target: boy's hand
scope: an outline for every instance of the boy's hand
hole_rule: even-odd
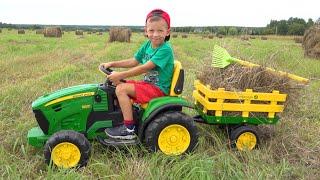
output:
[[[120,80],[126,78],[124,77],[122,72],[119,72],[113,71],[112,74],[107,76],[107,80],[108,79],[115,85],[117,85],[121,83]]]
[[[107,68],[111,68],[113,66],[112,63],[113,62],[110,62],[106,63],[101,63],[100,66],[104,67],[106,69]]]

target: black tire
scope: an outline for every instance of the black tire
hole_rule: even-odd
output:
[[[241,151],[244,150],[251,150],[257,147],[260,141],[260,139],[256,128],[257,127],[244,125],[245,126],[240,126],[236,128],[231,130],[230,137],[230,146],[232,149],[236,149]]]
[[[52,164],[58,167],[68,168],[72,168],[76,167],[76,168],[85,166],[88,162],[91,152],[91,147],[90,143],[84,135],[75,131],[69,130],[64,130],[62,131],[57,132],[50,137],[46,143],[44,149],[44,153],[45,161],[49,166],[52,162]],[[55,158],[51,156],[53,155],[54,157],[56,152],[61,152],[61,150],[65,150],[60,154],[64,154],[63,157],[56,154],[57,158],[68,158],[63,162],[56,161]],[[72,160],[72,158],[77,159],[72,162],[68,164],[67,160]],[[71,148],[72,152],[69,152]],[[56,150],[54,149],[57,148]]]
[[[191,117],[181,112],[167,112],[158,116],[150,123],[146,129],[145,134],[145,143],[148,148],[152,151],[157,151],[159,150],[168,155],[179,155],[185,153],[191,152],[195,148],[197,144],[199,134],[196,125]],[[165,137],[169,137],[169,136],[163,136],[165,135],[168,130],[177,133],[169,138],[175,138],[176,144],[171,146],[176,148],[176,152],[171,151],[171,152],[165,150],[163,147],[162,142],[159,147],[158,139],[162,140]],[[164,133],[159,137],[162,132]]]

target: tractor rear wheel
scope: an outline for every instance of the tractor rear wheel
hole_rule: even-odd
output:
[[[197,144],[198,138],[198,131],[193,119],[189,116],[181,112],[168,112],[160,115],[155,118],[148,126],[145,132],[145,141],[146,145],[150,150],[155,151],[161,150],[160,151],[167,155],[178,155],[189,152],[193,150]]]
[[[86,165],[90,157],[91,149],[90,143],[84,135],[75,131],[69,130],[63,130],[65,131],[60,131],[54,134],[50,137],[45,145],[44,151],[45,161],[49,166],[52,161],[52,164],[58,167],[67,168],[81,167]]]
[[[242,151],[247,150],[251,150],[257,147],[259,140],[258,132],[255,127],[251,126],[243,125],[245,126],[240,126],[232,130],[231,131],[230,138],[231,148],[236,149]]]

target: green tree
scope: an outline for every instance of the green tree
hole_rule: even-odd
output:
[[[233,27],[231,27],[230,29],[229,27],[228,35],[232,35],[233,36],[238,34],[238,32],[237,28]]]
[[[286,20],[281,20],[280,22],[279,20],[279,24],[278,22],[276,33],[282,35],[287,35],[288,31],[288,25]]]
[[[310,18],[309,17],[307,24],[307,28],[308,28],[314,25],[314,23],[312,19]]]
[[[306,26],[302,24],[296,23],[292,23],[294,24],[289,25],[289,29],[288,34],[291,35],[303,35],[306,28]]]

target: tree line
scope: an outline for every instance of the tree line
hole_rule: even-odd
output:
[[[269,24],[266,25],[266,27],[246,27],[224,26],[214,26],[196,27],[192,26],[180,27],[172,27],[171,32],[192,33],[209,34],[224,35],[232,35],[230,36],[239,35],[303,35],[305,30],[315,24],[320,24],[320,16],[315,23],[310,17],[307,22],[304,19],[295,17],[295,18],[291,17],[287,20],[271,20]],[[108,31],[113,26],[100,26],[78,25],[58,25],[65,31],[73,31],[77,30],[90,31],[103,32]],[[0,22],[0,28],[19,29],[30,29],[32,30],[41,29],[49,25],[41,25],[19,24],[9,24]],[[126,28],[130,28],[133,32],[143,32],[143,26],[125,26]],[[56,26],[55,24],[51,26]]]

